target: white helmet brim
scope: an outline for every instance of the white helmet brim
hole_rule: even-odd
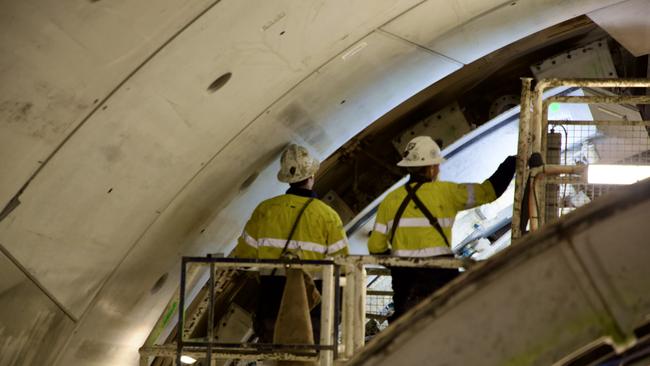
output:
[[[404,167],[420,167],[443,164],[442,163],[447,160],[443,158],[435,158],[437,159],[433,159],[417,160],[415,161],[403,159],[399,162],[398,161],[397,166]]]

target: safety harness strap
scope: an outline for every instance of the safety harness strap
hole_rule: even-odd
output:
[[[407,190],[407,194],[402,202],[399,207],[394,218],[389,240],[390,244],[392,245],[395,234],[401,218],[407,206],[411,199],[408,189]],[[420,188],[423,182],[418,182],[415,186],[416,192]],[[409,187],[408,182],[404,187]]]
[[[299,212],[297,217],[292,227],[284,247],[281,253],[280,257],[282,258],[286,253],[288,249],[288,247],[297,227],[300,220],[303,214],[307,207],[314,199],[315,198],[309,198],[308,200],[303,206]]]
[[[421,210],[430,223],[438,232],[444,240],[447,247],[451,247],[449,242],[440,225],[437,218],[431,214],[431,213],[417,195],[415,190],[412,190],[411,186],[406,185],[406,189],[411,198],[419,209]]]
[[[308,200],[303,206],[299,212],[297,217],[292,227],[283,249],[280,255],[280,258],[286,257],[285,256],[288,250],[289,245],[301,218],[308,205],[315,199],[313,198],[309,198]],[[278,268],[274,268],[271,273],[271,276],[274,276]],[[300,250],[300,247],[297,248]]]
[[[407,183],[405,187],[407,194],[399,208],[393,221],[393,224],[391,230],[390,242],[392,243],[395,233],[402,215],[408,203],[412,200],[415,204],[422,212],[428,220],[431,226],[435,228],[444,240],[447,247],[451,247],[449,242],[440,225],[437,218],[433,215],[419,198],[416,193],[423,183],[419,182],[413,188]]]

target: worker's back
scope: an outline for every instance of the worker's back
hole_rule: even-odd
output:
[[[411,257],[422,257],[446,254],[451,254],[451,250],[446,244],[444,239],[413,200],[408,203],[402,214],[391,242],[395,217],[399,208],[407,196],[407,190],[402,186],[388,194],[379,207],[376,222],[369,243],[369,249],[371,253],[383,253],[392,247],[392,254],[396,256]],[[451,243],[451,233],[455,217],[458,211],[474,207],[495,200],[496,196],[493,187],[489,181],[479,184],[461,184],[439,181],[422,183],[416,192],[417,196],[432,215],[436,218],[448,242]],[[415,187],[419,183],[409,182],[410,187]]]
[[[288,252],[297,254],[301,259],[322,259],[328,256],[347,254],[348,248],[347,242],[339,216],[333,209],[319,199],[310,197],[306,194],[284,194],[264,201],[258,205],[247,224],[235,250],[235,256],[245,258],[276,259],[280,257],[294,224],[297,224],[289,244],[287,248]],[[309,202],[297,223],[298,215],[308,202]]]

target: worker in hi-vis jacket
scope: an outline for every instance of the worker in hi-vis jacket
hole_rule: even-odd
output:
[[[427,136],[419,136],[412,139],[405,148],[402,159],[397,165],[408,169],[410,178],[407,184],[389,193],[379,206],[374,227],[369,240],[368,247],[371,254],[388,254],[398,257],[429,257],[453,255],[450,245],[451,241],[452,226],[457,212],[494,201],[505,191],[514,175],[516,158],[512,156],[507,157],[492,176],[482,183],[459,184],[450,182],[438,181],[439,165],[444,161],[439,147],[433,139]],[[458,269],[391,267],[394,306],[395,312],[391,319],[396,319],[418,303],[459,275]]]
[[[291,143],[281,156],[281,167],[277,177],[280,182],[289,183],[290,187],[285,194],[268,199],[258,205],[246,225],[235,249],[233,255],[239,258],[272,259],[291,257],[306,260],[316,260],[348,254],[348,241],[339,215],[329,206],[318,199],[312,188],[314,184],[314,176],[319,168],[319,161],[310,155],[307,149]],[[270,271],[261,271],[260,282],[259,305],[254,316],[254,329],[261,343],[271,343],[281,301],[289,301],[283,299],[283,290],[287,281],[291,281],[290,276],[284,277],[284,271]],[[312,326],[314,340],[318,342],[318,330],[320,326],[320,306],[311,309]],[[320,288],[320,281],[315,281],[315,287]],[[278,328],[282,326],[293,326],[290,324],[278,324]],[[309,282],[306,289],[309,293]],[[284,321],[291,323],[296,321]]]

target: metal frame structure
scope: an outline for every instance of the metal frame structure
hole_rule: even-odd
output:
[[[263,355],[267,359],[303,361],[308,360],[314,361],[319,360],[322,365],[331,365],[333,360],[336,356],[337,348],[333,341],[338,338],[338,328],[333,326],[333,318],[338,317],[338,299],[340,295],[339,291],[335,291],[340,272],[337,264],[330,260],[305,261],[301,260],[276,260],[224,258],[209,257],[183,257],[181,267],[181,281],[180,286],[179,309],[185,309],[185,282],[188,263],[196,263],[207,264],[210,269],[209,280],[208,324],[214,324],[213,308],[215,300],[214,295],[214,277],[215,269],[235,268],[240,269],[253,267],[260,268],[298,268],[308,270],[321,270],[323,284],[320,344],[309,345],[297,344],[281,344],[247,343],[243,344],[215,342],[212,325],[207,327],[207,342],[196,342],[186,341],[183,336],[184,311],[178,311],[176,351],[175,356],[177,365],[181,365],[180,358],[187,346],[203,350],[207,364],[211,365],[212,356],[214,351],[221,352],[220,358],[240,358],[252,355],[258,356]],[[307,351],[320,351],[319,354],[309,352]]]
[[[279,260],[219,258],[208,257],[183,257],[181,267],[181,280],[178,299],[176,344],[156,345],[148,341],[140,350],[140,362],[142,366],[148,365],[149,356],[175,358],[176,365],[181,365],[180,360],[181,354],[197,358],[205,358],[209,366],[212,358],[226,359],[311,361],[326,366],[333,365],[334,360],[350,359],[356,351],[365,345],[365,338],[367,279],[366,266],[373,266],[369,271],[376,271],[378,266],[457,268],[470,266],[469,262],[459,259],[447,257],[435,258],[402,258],[387,256],[352,256],[321,260]],[[240,269],[297,268],[321,272],[323,280],[320,345],[298,345],[247,343],[214,343],[213,330],[208,326],[207,342],[186,341],[183,336],[185,300],[188,263],[196,263],[209,266],[210,270],[209,278],[208,321],[213,320],[214,288],[214,275],[216,269]],[[341,314],[341,345],[338,345],[339,335],[339,326],[334,322]],[[338,309],[341,302],[344,308]]]
[[[548,107],[553,103],[574,103],[593,104],[598,103],[621,104],[650,104],[650,95],[632,96],[621,95],[609,96],[555,96],[544,98],[544,92],[548,89],[558,87],[611,88],[650,88],[650,79],[541,79],[532,90],[532,78],[522,78],[522,90],[519,129],[518,156],[516,170],[516,179],[512,226],[512,237],[514,241],[523,235],[520,228],[522,205],[528,204],[530,209],[530,227],[532,231],[537,230],[544,223],[545,195],[544,187],[539,184],[538,177],[555,176],[566,182],[583,181],[585,177],[585,166],[551,165],[545,165],[539,168],[530,169],[526,164],[532,153],[540,153],[542,157],[546,157],[547,147],[547,132],[549,124],[601,125],[650,126],[650,121],[599,121],[548,121]],[[529,202],[523,202],[526,176],[531,178]]]

